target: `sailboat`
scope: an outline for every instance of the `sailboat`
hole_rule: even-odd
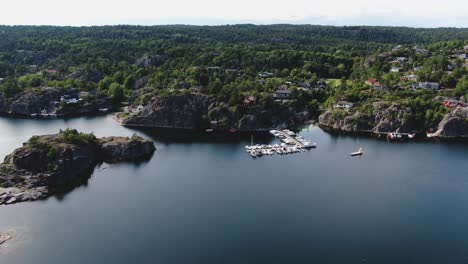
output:
[[[363,155],[362,147],[356,152],[350,153],[351,156],[359,156]]]

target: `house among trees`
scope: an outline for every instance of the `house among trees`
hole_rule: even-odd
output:
[[[353,108],[354,104],[350,102],[344,101],[340,101],[336,103],[333,107],[335,109],[343,109],[348,110],[352,108]]]
[[[406,57],[396,57],[394,61],[395,62],[401,63],[404,62],[408,61],[408,58]]]
[[[378,79],[374,78],[370,78],[364,83],[367,85],[374,86],[375,83],[379,83]]]
[[[464,50],[467,51],[468,51],[468,45],[466,45],[465,47],[464,45]]]
[[[221,69],[221,67],[217,66],[212,66],[210,67],[206,67],[206,70],[210,71],[211,70],[216,71]]]
[[[293,98],[292,93],[290,90],[283,87],[275,91],[274,97],[277,99],[289,99]]]
[[[248,95],[250,96],[245,96],[243,101],[244,105],[250,105],[254,103],[255,103],[256,99],[256,97],[252,95]]]
[[[403,75],[402,80],[411,81],[418,81],[418,77],[419,78],[417,75],[411,74],[409,75],[404,76]]]
[[[414,50],[416,54],[421,55],[425,55],[429,54],[429,50],[422,48],[418,47],[420,46],[416,46],[412,49]]]
[[[379,80],[375,78],[371,78],[369,79],[364,83],[367,85],[372,86],[373,89],[379,90],[383,90],[386,88],[378,81]]]
[[[390,71],[392,73],[399,73],[401,70],[401,68],[399,67],[392,67]]]
[[[435,82],[420,82],[416,84],[413,84],[413,89],[431,89],[435,90],[439,89],[439,83]]]
[[[0,78],[0,84],[2,84],[4,80],[4,78]]]
[[[316,86],[316,88],[324,90],[325,88],[326,90],[327,85],[326,81],[322,79],[322,80],[317,81]]]
[[[58,70],[54,68],[48,68],[44,71],[48,74],[58,74]]]
[[[259,73],[259,76],[263,78],[269,78],[274,76],[274,74],[270,72],[263,72]]]

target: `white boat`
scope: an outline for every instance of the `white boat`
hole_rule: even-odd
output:
[[[206,129],[206,132],[213,132],[215,130],[213,129]]]
[[[408,138],[411,139],[415,138],[416,134],[408,134]]]
[[[351,156],[359,156],[363,155],[362,147],[356,152],[350,153]]]

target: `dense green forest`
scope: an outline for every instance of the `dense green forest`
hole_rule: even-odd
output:
[[[427,127],[438,121],[445,110],[432,101],[436,95],[464,97],[468,92],[468,82],[466,60],[462,58],[464,48],[468,45],[468,29],[445,28],[431,29],[384,27],[344,27],[297,25],[281,25],[259,26],[254,25],[198,26],[170,25],[164,26],[113,26],[91,27],[15,26],[0,26],[0,92],[8,98],[29,89],[46,86],[78,89],[92,92],[93,96],[111,96],[115,103],[131,100],[144,103],[145,98],[135,91],[143,88],[161,96],[171,93],[186,92],[190,89],[209,94],[232,105],[240,104],[245,96],[252,95],[265,104],[270,104],[272,99],[270,95],[285,85],[292,93],[294,100],[289,104],[308,105],[314,111],[324,107],[329,107],[339,99],[360,103],[363,110],[369,103],[380,100],[405,102],[408,98],[415,99],[409,103],[422,112],[420,123]],[[418,91],[407,89],[418,81],[438,82],[446,90],[441,91],[428,90]],[[369,78],[377,78],[384,89],[375,89],[365,93],[370,88],[363,82]],[[409,74],[417,75],[418,80],[403,80]],[[326,87],[319,86],[320,80],[327,83]],[[406,59],[400,62],[392,60],[402,57]]]

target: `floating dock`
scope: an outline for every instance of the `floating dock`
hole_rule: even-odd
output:
[[[247,153],[253,157],[259,157],[273,155],[277,154],[282,155],[288,154],[299,153],[307,149],[316,148],[317,144],[304,139],[300,136],[296,136],[296,133],[286,129],[281,131],[279,130],[271,130],[270,134],[280,139],[283,142],[281,144],[267,145],[253,145],[253,141],[251,145],[245,147]]]

